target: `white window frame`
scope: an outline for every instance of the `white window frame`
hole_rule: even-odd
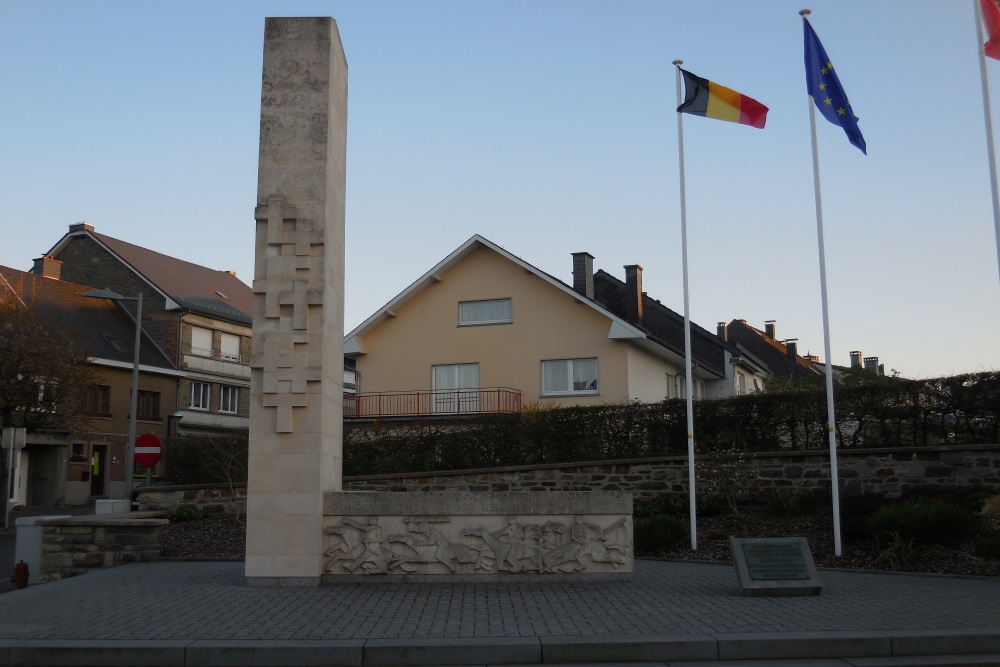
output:
[[[220,395],[219,412],[229,414],[237,414],[239,407],[239,388],[231,385],[220,385]]]
[[[202,327],[191,325],[191,354],[196,356],[209,357],[213,357],[212,338],[213,330]],[[206,334],[208,346],[204,346]]]
[[[676,397],[680,399],[686,399],[687,395],[686,376],[678,373],[675,378]]]
[[[211,385],[208,383],[192,380],[190,384],[190,409],[194,410],[207,411],[210,409],[210,389]]]
[[[541,360],[541,370],[542,396],[583,395],[598,395],[600,390],[599,371],[599,362],[597,357],[586,357],[588,358],[558,359]],[[593,379],[589,384],[594,386],[581,389],[575,388],[577,366],[582,366],[581,362],[593,362]],[[555,364],[565,364],[565,388],[554,388],[548,386],[546,368],[547,366],[554,370],[558,368]]]
[[[220,335],[219,358],[224,360],[241,362],[240,347],[240,336],[235,334],[231,334],[221,331]]]
[[[674,378],[675,377],[668,373],[666,375],[666,386],[665,399],[669,399],[673,398],[674,388]]]
[[[435,413],[451,414],[456,413],[471,413],[479,411],[479,397],[480,371],[478,362],[454,364],[436,364],[431,366],[431,384],[433,395],[432,408]],[[474,386],[465,386],[474,384],[470,381],[462,382],[463,375],[467,377],[474,371],[475,379]],[[446,386],[441,386],[441,380],[446,380]]]
[[[504,324],[512,324],[512,299],[508,298],[498,299],[467,301],[460,301],[458,312],[458,326],[474,326]]]

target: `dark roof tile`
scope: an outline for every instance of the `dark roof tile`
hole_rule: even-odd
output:
[[[129,364],[133,364],[134,320],[111,300],[82,296],[94,288],[52,279],[0,265],[0,299],[7,300],[16,298],[41,318],[67,334],[92,357]],[[140,365],[174,369],[171,363],[145,335],[140,343]],[[115,350],[107,338],[118,340],[123,350]]]
[[[230,272],[212,269],[172,257],[95,232],[89,231],[93,236],[158,288],[183,307],[211,316],[247,324],[251,324],[253,308],[253,293],[250,287]]]

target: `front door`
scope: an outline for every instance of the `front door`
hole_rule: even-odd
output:
[[[107,496],[106,486],[107,480],[107,463],[108,445],[94,445],[92,449],[90,483],[91,481],[90,496],[95,497]]]

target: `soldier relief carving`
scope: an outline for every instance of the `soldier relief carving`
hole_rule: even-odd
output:
[[[600,525],[597,521],[579,517],[568,520],[550,519],[540,523],[524,521],[515,516],[462,519],[463,527],[455,526],[449,517],[406,516],[402,517],[343,517],[339,524],[327,525],[326,572],[332,574],[458,574],[614,572],[629,562],[631,539],[628,516]]]

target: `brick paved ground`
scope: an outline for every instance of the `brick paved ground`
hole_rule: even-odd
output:
[[[341,584],[312,588],[258,588],[245,585],[242,563],[160,563],[123,566],[59,582],[0,595],[0,639],[131,640],[300,640],[626,636],[671,634],[994,629],[1000,628],[1000,580],[821,571],[822,595],[814,597],[741,598],[732,566],[638,560],[632,580],[619,582],[565,583],[535,579],[517,583],[411,583]]]

